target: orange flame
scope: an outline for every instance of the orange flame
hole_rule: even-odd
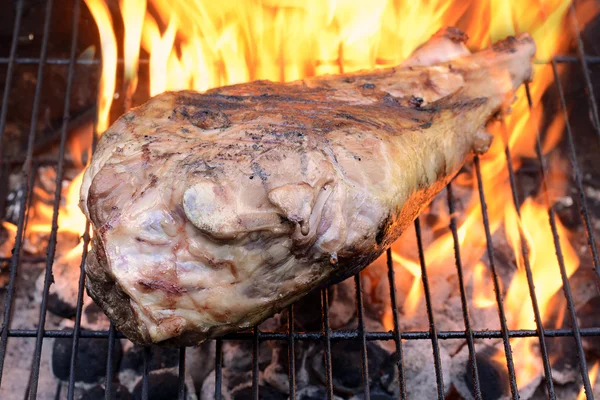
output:
[[[102,74],[100,82],[98,105],[98,120],[97,129],[100,134],[104,132],[108,127],[109,123],[109,115],[115,91],[116,70],[117,56],[117,44],[114,32],[112,18],[109,10],[106,4],[103,0],[84,0],[97,24],[100,36],[102,57]]]
[[[137,88],[137,80],[139,59],[140,45],[143,24],[146,7],[146,0],[120,0],[119,4],[123,18],[124,24],[124,65],[127,96],[131,96]]]
[[[468,0],[462,1],[432,0],[425,2],[402,0],[382,0],[363,2],[344,0],[272,0],[254,1],[224,0],[218,1],[120,0],[125,30],[123,49],[128,94],[135,92],[140,45],[149,55],[150,92],[152,96],[167,90],[191,89],[201,91],[219,86],[261,79],[289,81],[314,75],[338,73],[396,65],[441,27],[455,25],[467,32],[471,49],[479,49],[507,36],[528,31],[538,44],[537,59],[548,60],[567,49],[569,38],[565,25],[570,0],[521,1],[515,0]],[[562,286],[554,253],[539,251],[553,242],[545,207],[528,198],[521,208],[519,217],[512,203],[505,148],[510,148],[513,167],[519,169],[521,157],[535,157],[536,132],[545,114],[540,99],[555,77],[549,65],[535,65],[535,78],[530,87],[533,108],[529,106],[523,87],[517,91],[511,114],[501,122],[488,125],[495,139],[488,153],[481,157],[481,171],[491,234],[504,225],[507,238],[514,251],[518,266],[505,297],[511,328],[534,328],[531,307],[524,306],[522,301],[528,291],[520,238],[525,237],[541,313],[546,314],[550,298]],[[486,240],[477,188],[457,229],[465,271],[471,271],[474,284],[473,303],[476,307],[491,307],[496,303],[481,260],[486,250]],[[110,13],[102,0],[86,0],[100,31],[103,69],[99,98],[99,132],[106,130],[115,87],[117,45]],[[406,318],[416,313],[423,296],[420,265],[415,254],[394,251],[393,260],[412,276],[402,308]],[[448,231],[431,242],[424,251],[428,272],[447,276],[454,273],[453,238]],[[544,154],[548,153],[560,139],[565,121],[559,113],[546,133],[543,145]],[[572,274],[578,266],[578,259],[567,239],[566,229],[558,227],[568,275]],[[528,339],[511,340],[515,353],[523,353],[515,359],[529,363],[533,356],[532,341]],[[518,383],[525,386],[534,372],[526,365],[519,365]],[[393,326],[390,313],[384,315],[383,325],[390,330]]]
[[[486,266],[483,262],[479,262],[474,266],[472,275],[473,283],[473,305],[478,308],[486,308],[493,307],[497,304],[494,295],[494,288]]]
[[[403,307],[404,315],[408,318],[412,317],[415,313],[421,301],[423,293],[423,289],[421,281],[421,276],[422,276],[420,264],[409,259],[403,257],[395,251],[392,255],[394,262],[397,263],[413,276],[413,279],[411,287],[408,293]],[[385,326],[389,328],[391,326],[386,323]]]
[[[528,284],[520,242],[518,238],[519,232],[526,238],[529,254],[528,258],[535,287],[535,292],[542,320],[549,314],[552,297],[562,286],[562,281],[557,257],[554,252],[547,249],[553,242],[553,236],[549,223],[547,209],[529,197],[521,207],[521,220],[513,209],[507,208],[505,226],[506,234],[514,250],[518,265],[518,269],[513,277],[505,298],[509,328],[514,329],[536,329],[532,300],[529,294]],[[525,386],[541,373],[541,362],[536,363],[531,361],[539,359],[535,350],[538,339],[534,337],[511,339],[512,350],[518,356],[514,358],[517,375],[517,382],[521,387]],[[569,278],[575,271],[579,265],[579,258],[567,239],[568,233],[561,223],[557,220],[557,231],[560,237],[559,242],[563,252],[566,273]]]
[[[592,389],[593,389],[596,379],[598,373],[598,369],[600,362],[596,361],[591,369],[589,370],[588,375]],[[585,400],[587,397],[583,385],[578,395],[577,400]]]

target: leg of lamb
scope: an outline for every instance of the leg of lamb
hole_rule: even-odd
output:
[[[346,75],[320,77],[285,84],[261,81],[214,89],[202,94],[188,91],[163,93],[123,115],[101,138],[81,187],[81,207],[93,226],[93,240],[86,267],[88,292],[125,335],[135,342],[192,345],[209,338],[255,325],[314,289],[343,280],[367,266],[389,246],[474,153],[486,152],[492,138],[483,130],[488,119],[512,102],[515,88],[530,78],[535,45],[527,34],[505,40],[482,52],[470,54],[464,46],[465,35],[454,29],[446,29],[418,49],[410,59],[396,67]]]

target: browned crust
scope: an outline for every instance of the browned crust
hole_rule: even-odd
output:
[[[146,343],[150,341],[150,336],[145,330],[143,325],[138,319],[137,314],[131,305],[130,298],[115,280],[107,265],[106,258],[102,241],[98,239],[97,232],[94,232],[91,249],[87,256],[85,270],[87,277],[86,282],[86,286],[88,294],[103,310],[119,330],[125,335],[133,341],[137,343]]]

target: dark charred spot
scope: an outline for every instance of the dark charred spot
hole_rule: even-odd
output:
[[[205,130],[226,128],[231,125],[230,121],[226,114],[221,111],[204,110],[200,110],[194,107],[190,107],[183,105],[179,105],[173,111],[173,117],[177,119],[183,119],[187,120],[193,125]]]
[[[388,215],[382,222],[379,226],[377,232],[375,239],[377,244],[377,245],[381,245],[392,223],[392,218],[391,214],[388,214]]]
[[[423,98],[419,97],[412,95],[409,101],[409,103],[412,107],[417,108],[421,107],[424,101]]]
[[[189,130],[187,128],[183,128],[181,129],[182,133],[187,134],[189,133]]]
[[[352,78],[348,78],[344,79],[344,82],[347,83],[353,83],[354,81],[354,79]]]
[[[375,84],[371,83],[366,83],[362,85],[362,88],[367,89],[373,89],[377,86]]]
[[[432,125],[432,120],[430,120],[424,123],[419,126],[422,129],[427,129],[431,127]]]
[[[254,176],[252,175],[248,178],[251,180],[255,179],[254,178]]]
[[[503,40],[498,42],[493,45],[492,44],[492,49],[497,52],[515,53],[517,51],[516,47],[518,43],[518,38],[517,40],[514,36],[510,36]]]
[[[397,104],[399,103],[398,99],[391,95],[392,94],[387,93],[386,94],[383,98],[383,101],[386,103],[393,103]]]
[[[266,182],[268,178],[269,174],[268,174],[261,168],[259,164],[255,162],[256,163],[253,163],[251,167],[255,174],[256,175],[262,180],[260,181]]]
[[[150,160],[150,154],[149,143],[144,143],[146,144],[142,145],[142,158],[145,162],[149,162]]]
[[[455,27],[448,27],[445,31],[444,37],[445,37],[456,43],[466,43],[468,40],[468,36],[466,33]]]

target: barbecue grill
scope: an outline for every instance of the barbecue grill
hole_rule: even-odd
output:
[[[50,58],[48,52],[52,29],[51,16],[58,4],[51,0],[46,1],[41,49],[38,57],[18,57],[18,51],[25,0],[17,0],[9,56],[0,58],[0,65],[7,70],[0,114],[0,136],[5,132],[10,90],[14,73],[18,65],[36,65],[38,70],[26,152],[22,157],[7,157],[0,151],[2,174],[7,174],[8,168],[23,164],[22,180],[19,187],[24,195],[17,199],[17,229],[12,257],[1,260],[9,269],[9,281],[6,287],[0,343],[0,385],[6,365],[5,359],[12,342],[35,337],[35,349],[26,398],[37,398],[43,342],[47,338],[67,338],[73,341],[68,383],[56,390],[66,391],[69,399],[74,398],[75,374],[79,364],[78,351],[81,341],[91,338],[107,340],[105,398],[110,398],[115,372],[114,350],[115,340],[125,337],[113,328],[99,331],[83,330],[81,325],[84,285],[84,264],[90,237],[88,224],[84,238],[84,248],[80,264],[79,292],[74,327],[68,330],[45,330],[49,286],[53,282],[52,270],[57,246],[58,218],[61,190],[55,190],[52,223],[46,257],[30,257],[23,254],[23,244],[34,177],[37,169],[44,165],[56,165],[56,186],[60,187],[63,178],[68,130],[72,117],[69,113],[73,80],[77,66],[93,66],[101,63],[98,59],[78,59],[76,52],[80,27],[81,1],[74,1],[73,14],[68,16],[73,30],[69,58]],[[331,344],[336,341],[356,341],[360,343],[362,379],[365,383],[369,375],[367,341],[392,341],[396,348],[400,399],[407,398],[403,357],[403,342],[416,340],[431,341],[438,397],[445,398],[440,347],[440,341],[466,340],[470,356],[469,365],[475,399],[482,399],[482,381],[475,355],[476,339],[501,339],[503,344],[511,399],[519,398],[514,362],[516,355],[511,350],[510,338],[535,337],[538,341],[545,379],[545,386],[549,399],[557,398],[547,343],[548,338],[569,337],[577,354],[580,374],[587,399],[594,399],[582,337],[597,337],[600,341],[600,326],[580,328],[576,316],[576,309],[564,263],[557,227],[557,214],[547,194],[548,218],[554,239],[553,244],[560,270],[567,307],[567,317],[573,325],[570,329],[549,329],[543,325],[534,288],[535,284],[529,263],[525,238],[521,237],[528,287],[536,321],[536,330],[509,330],[507,322],[488,218],[480,162],[476,156],[473,163],[487,242],[487,255],[492,273],[500,330],[473,330],[469,312],[455,212],[455,200],[452,183],[446,187],[447,205],[451,216],[450,227],[454,241],[455,265],[459,283],[464,330],[441,331],[437,326],[424,254],[420,219],[414,221],[429,329],[425,331],[402,331],[399,326],[399,312],[396,304],[395,271],[391,251],[386,252],[394,331],[369,331],[365,326],[360,274],[354,277],[358,328],[351,330],[332,330],[329,325],[328,290],[321,291],[322,328],[317,331],[299,331],[294,325],[294,306],[288,307],[287,332],[266,332],[255,328],[250,332],[230,334],[216,340],[215,379],[215,398],[221,399],[223,356],[223,343],[229,339],[252,342],[252,394],[255,399],[261,398],[259,387],[259,343],[266,341],[286,342],[288,346],[290,398],[295,398],[297,361],[294,347],[301,341],[310,341],[324,348],[325,384],[327,399],[333,399]],[[558,71],[560,64],[571,64],[579,69],[585,85],[587,100],[595,132],[600,140],[600,118],[589,69],[592,64],[600,64],[600,57],[586,55],[574,9],[571,5],[568,20],[576,36],[576,53],[537,62],[551,64],[561,112],[565,115],[567,148],[592,263],[581,267],[595,269],[596,278],[600,278],[600,259],[594,236],[593,217],[589,209],[582,181],[583,177],[574,140],[574,133],[568,114],[570,107]],[[39,114],[39,107],[45,69],[57,65],[68,67],[63,118],[60,133],[60,149],[58,159],[38,158],[34,152]],[[24,262],[45,264],[44,281],[38,324],[27,329],[10,329],[19,266]],[[154,348],[146,347],[143,356],[142,399],[149,398],[149,366]],[[506,149],[513,203],[519,210],[518,178],[513,168],[510,150]],[[535,143],[543,189],[547,187],[547,160],[543,154],[539,131]],[[185,370],[186,348],[179,348],[179,399],[186,399]],[[364,384],[364,399],[371,398],[369,384]],[[3,192],[0,204],[4,208],[7,194]],[[90,82],[91,89],[95,90],[95,83]]]

